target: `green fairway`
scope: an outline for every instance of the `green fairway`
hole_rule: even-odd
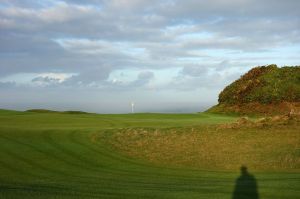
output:
[[[232,198],[236,180],[240,175],[239,167],[221,170],[218,166],[194,167],[184,163],[181,168],[171,162],[164,162],[163,158],[153,162],[139,156],[131,156],[121,149],[129,151],[133,149],[140,150],[131,137],[120,143],[117,148],[111,143],[115,141],[114,133],[123,132],[127,129],[158,129],[168,135],[171,129],[181,128],[188,129],[210,129],[217,124],[235,121],[236,117],[231,116],[217,115],[205,113],[193,114],[129,114],[109,115],[87,114],[49,113],[21,112],[0,110],[0,198],[135,198],[191,198],[228,199]],[[248,170],[256,179],[258,193],[261,199],[269,199],[280,198],[291,199],[300,198],[300,181],[299,162],[293,160],[291,168],[267,170],[252,169],[248,164]],[[292,158],[300,156],[299,148],[300,142],[296,139],[296,148],[284,148],[284,150],[293,150]],[[152,143],[143,148],[147,153],[151,150]],[[246,135],[260,133],[260,131],[248,131]],[[294,136],[296,132],[285,130]],[[230,129],[226,131],[217,133],[230,133]],[[124,143],[133,145],[124,147]],[[243,137],[240,131],[238,136]],[[277,153],[272,153],[275,157]]]

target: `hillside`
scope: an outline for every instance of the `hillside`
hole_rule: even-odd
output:
[[[232,112],[246,114],[285,114],[294,111],[298,112],[300,105],[300,66],[287,66],[279,68],[275,65],[270,65],[266,66],[260,66],[252,69],[235,81],[229,85],[219,94],[218,105],[215,106],[208,110],[208,112],[225,112],[227,113]]]

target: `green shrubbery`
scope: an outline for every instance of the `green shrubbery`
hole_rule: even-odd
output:
[[[264,66],[256,67],[252,69],[247,73],[237,80],[228,86],[220,93],[219,98],[219,103],[230,104],[237,104],[254,102],[258,102],[264,104],[274,103],[281,102],[300,102],[300,66],[296,66],[290,67],[288,66],[279,68],[275,65]]]

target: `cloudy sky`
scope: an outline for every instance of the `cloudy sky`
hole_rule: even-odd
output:
[[[217,102],[218,93],[229,83],[254,66],[270,64],[285,65],[300,65],[300,0],[294,0],[146,0],[0,0],[0,108],[23,110],[33,108],[44,108],[60,110],[79,110],[103,113],[125,113],[131,111],[130,102],[135,101],[137,112],[195,112],[203,110]]]

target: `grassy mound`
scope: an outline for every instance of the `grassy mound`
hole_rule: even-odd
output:
[[[58,113],[60,112],[56,111],[45,109],[30,109],[25,112],[38,113]]]
[[[204,169],[207,170],[233,170],[241,165],[246,165],[257,171],[300,171],[299,145],[300,135],[300,124],[295,122],[288,125],[279,121],[277,125],[268,125],[273,121],[260,121],[259,123],[248,121],[241,121],[241,118],[238,122],[227,125],[222,125],[218,128],[206,126],[202,126],[189,128],[174,128],[161,130],[159,129],[147,129],[143,128],[137,129],[127,129],[114,133],[110,133],[111,139],[109,143],[116,149],[127,156],[136,158],[150,162],[157,165],[165,165],[177,167]],[[239,126],[240,122],[244,125]]]
[[[56,111],[45,109],[30,109],[25,112],[40,113],[58,113],[73,114],[88,114],[87,112],[79,111]]]
[[[250,113],[263,113],[267,114],[280,113],[287,113],[293,109],[300,109],[300,66],[287,67],[289,66],[279,68],[275,65],[269,65],[267,66],[255,67],[228,86],[219,94],[219,104],[208,111],[213,112],[225,112]]]

